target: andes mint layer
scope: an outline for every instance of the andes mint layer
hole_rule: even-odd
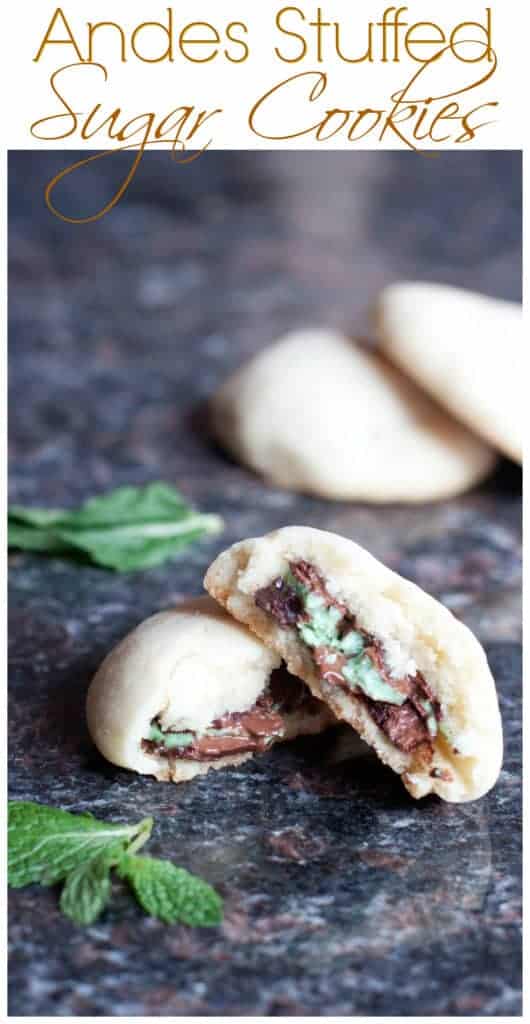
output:
[[[283,627],[296,627],[302,641],[310,650],[321,677],[329,685],[337,686],[361,700],[378,726],[398,749],[408,754],[423,747],[422,757],[432,758],[433,738],[437,733],[442,711],[422,673],[397,679],[390,675],[385,663],[382,645],[376,638],[360,627],[345,605],[331,595],[324,579],[316,567],[304,560],[290,563],[290,570],[285,578],[279,577],[255,594],[255,604],[269,614]]]
[[[205,732],[199,733],[188,731],[163,731],[155,718],[151,724],[149,737],[142,740],[142,747],[145,752],[159,756],[202,761],[249,752],[256,753],[264,751],[274,742],[282,738],[285,733],[284,716],[301,710],[305,714],[316,714],[321,706],[302,682],[288,675],[284,668],[272,672],[267,688],[260,696],[252,708],[246,711],[228,713],[213,721]]]

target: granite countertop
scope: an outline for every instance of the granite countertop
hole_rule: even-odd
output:
[[[401,275],[458,283],[508,298],[520,298],[520,156],[516,153],[445,153],[430,161],[410,153],[206,154],[184,171],[163,154],[147,156],[127,197],[104,220],[78,228],[53,218],[42,205],[43,184],[70,159],[68,153],[10,155],[10,414],[11,500],[44,505],[71,504],[115,486],[161,478],[176,482],[202,510],[220,512],[227,522],[224,535],[196,544],[171,564],[129,576],[26,554],[10,555],[10,795],[116,820],[156,819],[150,851],[192,868],[220,888],[227,911],[221,928],[195,931],[146,918],[119,887],[109,911],[90,929],[78,929],[59,913],[56,891],[34,887],[10,892],[10,1014],[15,1015],[413,1015],[520,1015],[520,716],[521,712],[520,529],[520,470],[505,461],[479,489],[452,501],[414,507],[332,503],[268,488],[210,444],[202,402],[230,368],[293,325],[330,324],[367,333],[366,309],[380,285]],[[289,523],[311,524],[348,535],[444,601],[484,642],[498,685],[505,732],[505,761],[498,785],[486,798],[463,807],[411,799],[394,775],[369,756],[354,756],[344,731],[286,744],[244,765],[175,787],[106,764],[90,743],[83,718],[88,680],[111,645],[143,617],[201,589],[201,578],[214,555],[232,541]],[[113,157],[66,181],[64,204],[76,212],[103,203],[127,158]]]

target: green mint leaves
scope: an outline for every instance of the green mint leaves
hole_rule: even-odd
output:
[[[55,808],[29,802],[10,801],[8,809],[8,882],[13,887],[20,887],[35,882],[50,884],[60,881],[78,867],[102,853],[120,855],[126,845],[139,839],[140,845],[148,839],[152,828],[152,819],[148,818],[135,825],[113,825],[99,822],[90,814],[74,814]]]
[[[180,922],[193,926],[211,926],[219,923],[222,916],[222,902],[215,890],[201,879],[167,861],[144,856],[134,856],[124,855],[118,868],[120,876],[128,880],[139,902],[147,913],[169,924]]]
[[[137,856],[136,852],[149,838],[153,823],[151,817],[132,825],[116,825],[100,822],[89,814],[74,814],[47,806],[29,802],[10,801],[8,807],[8,884],[13,887],[21,887],[35,882],[46,885],[64,881],[60,902],[62,911],[77,924],[88,925],[95,921],[111,899],[112,869],[128,882],[145,911],[167,923],[179,922],[195,926],[210,926],[219,924],[222,918],[222,900],[209,884],[169,862],[146,856]]]
[[[143,487],[122,487],[101,497],[89,499],[78,510],[27,508],[17,505],[10,506],[8,522],[8,547],[57,554],[87,556],[93,563],[122,572],[149,568],[161,563],[206,533],[214,533],[222,530],[223,522],[218,516],[202,514],[192,509],[174,487],[161,482],[156,482]]]

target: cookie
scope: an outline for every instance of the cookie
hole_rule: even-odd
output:
[[[105,659],[89,687],[87,699],[87,722],[92,739],[105,758],[117,765],[167,781],[179,782],[228,765],[240,764],[255,753],[269,749],[276,742],[299,735],[319,732],[335,720],[327,707],[314,699],[305,685],[280,668],[280,657],[232,618],[206,595],[150,617],[124,638]]]
[[[384,353],[464,424],[496,449],[518,462],[522,462],[523,350],[523,328],[522,307],[516,303],[487,297],[477,293],[443,285],[411,282],[394,284],[382,291],[376,314],[378,330]]]
[[[381,356],[370,354],[341,334],[325,330],[294,332],[262,352],[226,381],[211,402],[212,432],[231,453],[271,483],[281,487],[333,499],[350,499],[371,502],[421,502],[444,498],[465,491],[488,473],[495,461],[490,449],[440,408]]]
[[[351,540],[316,529],[294,526],[236,544],[218,556],[206,573],[205,588],[230,614],[246,625],[284,660],[290,672],[306,682],[314,696],[326,702],[337,718],[348,722],[391,768],[399,774],[410,793],[417,798],[432,792],[451,802],[464,802],[480,797],[492,787],[500,771],[502,756],[502,730],[495,686],[484,651],[474,635],[442,605],[411,582],[394,573]]]

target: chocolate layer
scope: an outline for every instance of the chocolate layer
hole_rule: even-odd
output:
[[[142,749],[147,753],[164,757],[200,761],[205,761],[248,752],[257,753],[265,750],[285,735],[286,727],[284,716],[301,711],[305,714],[316,714],[322,707],[301,681],[289,675],[284,668],[272,672],[268,686],[250,710],[228,713],[213,721],[204,733],[184,732],[179,734],[186,738],[186,746],[170,747],[157,740],[142,739]],[[164,734],[171,738],[173,734],[169,731]]]
[[[426,759],[432,757],[432,736],[428,725],[429,709],[425,705],[430,704],[437,721],[441,716],[440,706],[422,674],[418,672],[414,677],[407,676],[397,679],[390,675],[384,660],[382,645],[376,638],[358,625],[355,618],[344,605],[331,595],[322,576],[314,566],[304,559],[290,564],[290,571],[295,580],[308,590],[322,599],[326,606],[338,609],[342,616],[338,629],[339,637],[344,638],[353,630],[362,635],[364,642],[364,651],[383,680],[396,691],[406,695],[406,699],[400,706],[383,701],[370,699],[360,688],[353,688],[342,672],[348,658],[333,647],[324,645],[310,648],[321,678],[331,685],[337,686],[363,702],[373,720],[397,748],[406,753],[421,752]],[[280,576],[268,586],[260,589],[255,596],[255,604],[269,614],[283,627],[295,627],[308,620],[302,600],[294,587]]]

